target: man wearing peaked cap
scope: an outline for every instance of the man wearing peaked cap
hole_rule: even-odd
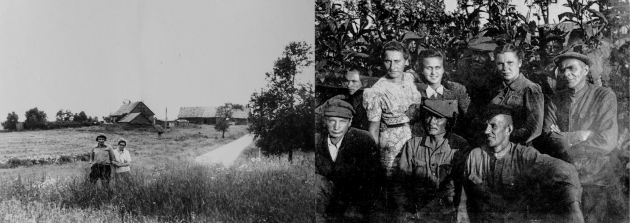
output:
[[[348,220],[369,221],[371,210],[377,197],[379,185],[384,177],[384,171],[380,165],[378,148],[370,134],[366,131],[350,127],[354,112],[353,107],[347,102],[337,99],[331,99],[324,112],[327,132],[316,140],[316,172],[318,189],[317,198],[317,221],[343,221]]]
[[[609,88],[597,86],[588,82],[587,78],[593,62],[585,55],[574,52],[559,55],[554,60],[558,67],[558,75],[564,76],[567,81],[567,89],[557,92],[545,105],[545,115],[543,129],[543,135],[547,140],[548,148],[543,148],[557,157],[575,165],[579,174],[579,178],[583,188],[582,206],[586,222],[621,222],[623,210],[616,210],[626,204],[618,198],[622,196],[619,191],[621,186],[615,173],[619,160],[613,151],[617,146],[618,139],[617,98],[614,92]]]
[[[396,186],[395,195],[397,203],[397,213],[400,219],[404,221],[413,216],[429,221],[448,222],[456,222],[456,209],[458,202],[456,194],[460,194],[461,190],[456,191],[455,182],[455,171],[465,157],[464,153],[470,149],[468,141],[450,131],[456,119],[458,109],[456,100],[426,100],[422,107],[423,125],[426,135],[421,137],[415,136],[408,140],[403,147],[395,174],[394,180]]]

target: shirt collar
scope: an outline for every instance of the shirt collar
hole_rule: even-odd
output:
[[[328,136],[328,145],[334,145],[339,151],[340,147],[340,146],[345,136],[346,135],[342,136],[342,138],[335,144],[332,143],[330,136]]]
[[[427,97],[430,98],[434,95],[438,96],[439,95],[443,95],[444,89],[445,88],[441,85],[436,89],[434,90],[432,87],[428,86],[427,85],[426,91]]]
[[[521,73],[520,72],[518,76],[515,80],[508,84],[504,81],[503,83],[502,81],[504,88],[509,86],[510,90],[515,90],[521,88],[525,85],[525,79],[523,74]]]
[[[571,97],[576,98],[581,98],[589,87],[590,87],[589,83],[585,83],[585,85],[580,89],[576,91],[575,92],[572,88],[570,91],[571,93]]]
[[[436,152],[440,152],[446,150],[447,148],[450,149],[449,140],[448,142],[448,137],[444,136],[444,141],[441,146],[439,145],[438,144],[439,148]],[[431,143],[429,139],[430,136],[427,136],[423,138],[422,146],[434,149],[436,149]]]

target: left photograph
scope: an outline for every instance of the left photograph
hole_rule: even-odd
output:
[[[50,2],[28,1],[0,1],[0,147],[0,222],[315,222],[315,177],[314,10],[313,2],[284,0],[260,1],[188,1],[184,3],[168,1],[89,1],[67,0]]]

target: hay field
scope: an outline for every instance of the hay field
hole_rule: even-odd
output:
[[[132,153],[132,180],[125,183],[113,180],[109,188],[86,182],[88,163],[80,161],[66,164],[35,165],[0,170],[0,212],[0,222],[314,222],[314,153],[295,153],[294,162],[287,162],[285,157],[258,157],[258,149],[252,144],[230,168],[221,165],[203,166],[191,162],[193,157],[212,150],[237,138],[246,133],[245,126],[234,126],[224,140],[210,125],[199,128],[173,129],[158,140],[157,133],[141,130],[123,130],[101,126],[77,129],[11,133],[0,133],[0,140],[3,151],[7,151],[7,156],[41,154],[82,153],[90,147],[98,131],[107,134],[109,140],[124,137],[129,140],[129,148]]]
[[[91,146],[96,144],[95,138],[98,133],[103,133],[107,135],[108,139],[106,143],[115,146],[117,139],[124,138],[129,142],[127,148],[132,156],[133,166],[151,169],[156,168],[159,164],[172,160],[190,160],[197,156],[210,151],[247,133],[246,126],[232,126],[225,139],[221,139],[221,133],[214,130],[213,126],[207,125],[202,125],[183,128],[171,128],[158,140],[158,135],[152,127],[131,129],[124,126],[115,124],[109,125],[104,125],[70,129],[39,131],[10,132],[0,133],[0,163],[5,163],[12,158],[21,158],[53,155],[51,156],[87,154],[91,150]],[[46,174],[53,176],[61,176],[65,177],[79,174],[88,167],[88,162],[77,162],[60,165],[44,165],[20,166],[16,168],[6,168],[0,169],[0,178],[20,175],[24,177]]]

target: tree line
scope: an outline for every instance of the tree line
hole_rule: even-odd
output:
[[[30,130],[41,129],[56,129],[97,125],[101,123],[98,116],[87,116],[84,111],[77,113],[72,113],[71,110],[65,109],[60,109],[56,114],[54,122],[49,122],[47,114],[36,107],[25,112],[24,129]],[[1,124],[5,130],[13,131],[17,130],[17,124],[20,116],[13,111],[7,115],[6,121],[2,122]],[[102,117],[103,122],[109,123],[111,121],[110,117]]]

